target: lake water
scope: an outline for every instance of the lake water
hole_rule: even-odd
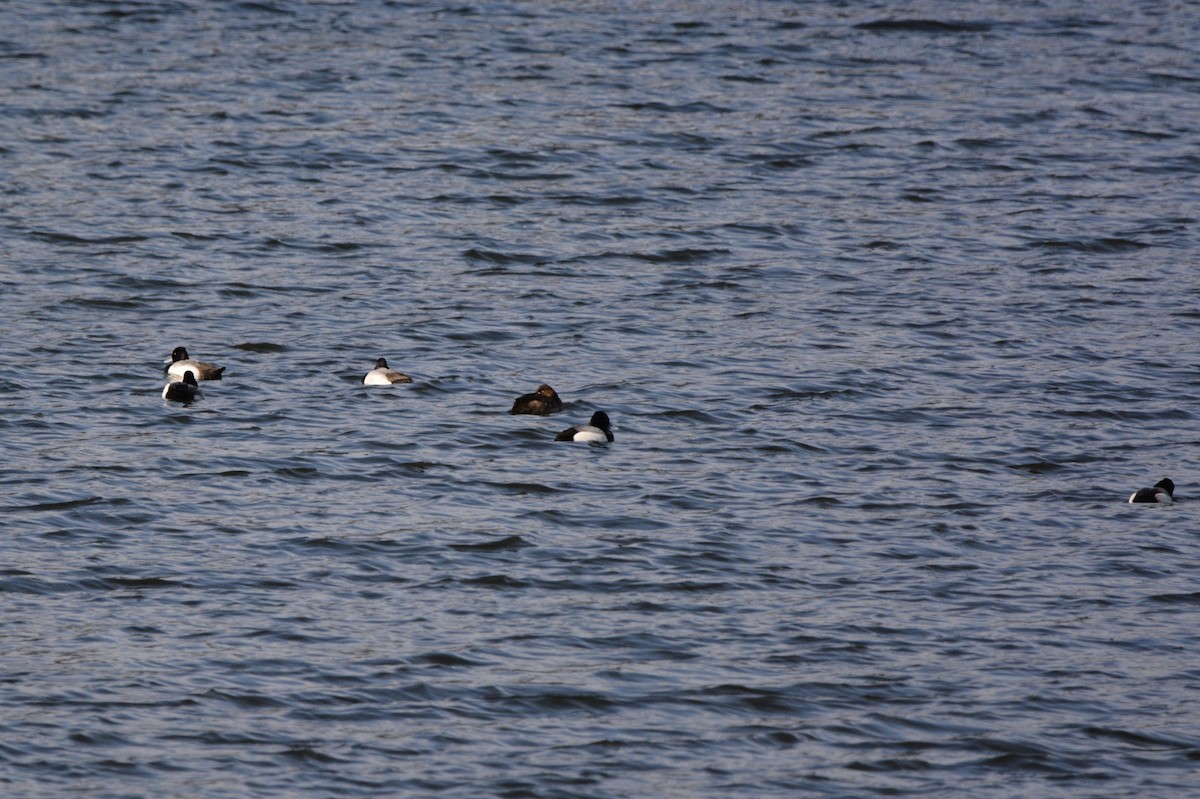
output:
[[[1200,5],[1156,2],[404,2],[15,2],[0,7],[0,523],[0,794],[16,797],[847,797],[1192,797],[1200,784],[1200,430],[1200,279]],[[227,370],[190,406],[163,401],[163,359],[178,345]],[[598,410],[614,419],[611,446],[553,443],[554,434]],[[509,416],[514,397],[550,382],[567,406],[553,417]],[[1130,506],[1128,493],[1168,475],[1178,485],[1176,505]],[[361,386],[378,356],[415,378],[410,386]]]

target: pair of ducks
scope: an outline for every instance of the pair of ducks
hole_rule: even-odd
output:
[[[201,397],[197,380],[220,380],[225,367],[218,367],[212,364],[191,359],[185,347],[177,347],[173,351],[165,369],[168,381],[162,392],[163,399],[187,403]]]
[[[191,359],[185,347],[176,347],[165,370],[169,381],[162,394],[164,399],[187,403],[201,397],[197,380],[220,380],[225,367]],[[521,396],[514,403],[510,414],[547,415],[562,410],[563,405],[554,388],[542,383],[535,392]],[[610,442],[614,440],[609,418],[605,412],[597,411],[587,424],[574,426],[556,435],[555,441]],[[375,367],[364,376],[363,385],[382,386],[414,382],[411,377],[389,367],[384,357],[376,360]]]
[[[604,411],[596,411],[587,424],[579,425],[567,429],[556,435],[555,441],[570,441],[596,443],[614,442],[614,438],[609,417]],[[514,402],[510,415],[522,414],[545,415],[562,410],[562,402],[553,388],[546,384],[541,384],[535,392],[520,396]]]

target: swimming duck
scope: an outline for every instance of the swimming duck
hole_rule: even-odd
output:
[[[385,358],[380,357],[376,362],[375,368],[366,374],[363,380],[363,385],[389,385],[397,383],[409,383],[413,382],[412,378],[402,373],[389,368]]]
[[[225,367],[218,367],[213,364],[190,359],[186,348],[181,346],[174,349],[165,371],[171,381],[182,381],[186,371],[192,371],[196,379],[203,380],[220,380]]]
[[[592,416],[588,424],[575,426],[561,432],[555,437],[555,441],[568,441],[605,443],[614,441],[614,437],[610,427],[610,421],[608,415],[602,411],[597,411]]]
[[[1129,503],[1156,503],[1169,504],[1173,503],[1174,483],[1169,479],[1164,478],[1153,486],[1140,488],[1129,497]]]
[[[202,396],[200,392],[193,372],[189,370],[184,373],[181,381],[168,382],[162,393],[163,398],[168,400],[186,403],[191,402]]]
[[[563,404],[554,389],[546,384],[541,384],[534,393],[525,394],[517,398],[514,403],[510,415],[523,414],[546,415],[562,410]]]

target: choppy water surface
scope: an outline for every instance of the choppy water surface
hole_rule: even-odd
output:
[[[0,791],[9,796],[502,797],[894,796],[1191,797],[1200,777],[1197,368],[1200,13],[1187,3],[672,2],[355,3],[8,2],[0,10],[0,364],[0,521]],[[192,406],[162,401],[162,359],[178,344],[228,369]],[[603,408],[616,422],[614,446],[553,444],[553,434]],[[508,416],[512,398],[549,381],[568,405],[552,418]],[[1178,484],[1175,506],[1129,506],[1124,497],[1166,475]],[[359,384],[380,355],[416,382],[382,390]]]

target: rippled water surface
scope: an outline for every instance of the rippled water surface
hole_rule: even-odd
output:
[[[0,523],[0,794],[24,797],[1122,797],[1190,797],[1200,782],[1198,339],[1200,12],[1190,2],[941,2],[36,2],[0,6]],[[227,368],[193,405],[163,401],[163,358],[177,345]],[[608,411],[617,437],[611,446],[553,443],[555,432]],[[550,382],[567,406],[551,418],[508,415],[513,398]],[[1125,497],[1167,475],[1178,484],[1174,506],[1132,506]],[[376,389],[360,381],[381,355],[415,382]]]

